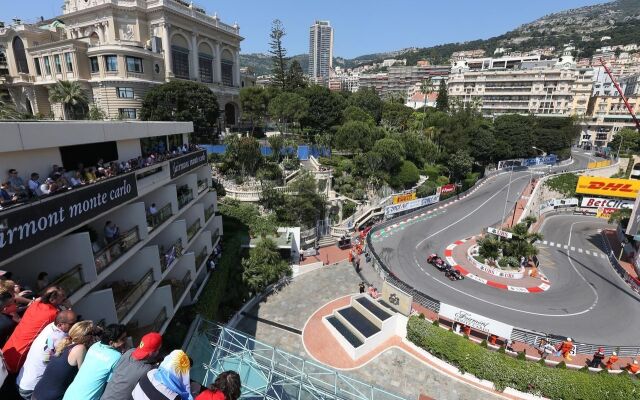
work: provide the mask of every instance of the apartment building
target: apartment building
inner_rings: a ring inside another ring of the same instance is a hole
[[[580,141],[580,146],[584,148],[595,148],[606,147],[608,144],[619,131],[625,128],[635,129],[635,125],[621,97],[617,95],[609,96],[595,96],[590,99],[588,112],[588,116],[582,124],[582,129]],[[640,96],[632,96],[627,99],[633,110],[636,116],[640,115]]]
[[[308,73],[312,82],[326,86],[329,82],[330,72],[333,65],[333,29],[328,21],[317,21],[310,27],[309,36],[309,65]]]
[[[528,55],[517,57],[503,57],[495,59],[474,59],[454,62],[448,82],[448,91],[450,99],[465,103],[478,103],[484,115],[497,115],[511,113],[561,116],[582,115],[586,114],[592,83],[592,70],[588,68],[577,68],[572,56],[567,51],[562,57],[552,60],[545,60],[539,55]]]
[[[0,210],[0,269],[11,272],[14,280],[35,289],[38,273],[48,272],[50,284],[65,287],[74,308],[84,319],[126,324],[130,335],[135,339],[150,330],[164,331],[180,306],[196,301],[208,278],[207,259],[216,247],[222,234],[222,219],[217,214],[217,196],[211,185],[211,171],[205,150],[194,149],[165,159],[156,156],[146,167],[141,164],[117,175],[6,208]],[[37,172],[43,178],[48,177],[53,165],[62,166],[68,171],[75,170],[80,162],[86,167],[96,164],[97,160],[126,162],[130,160],[147,159],[151,154],[187,144],[194,125],[190,122],[125,122],[49,121],[51,122],[0,122],[3,139],[0,143],[0,171],[16,169],[26,184],[31,172]],[[110,240],[106,228],[108,220],[120,229],[117,238]]]
[[[63,5],[63,14],[55,19],[28,24],[16,19],[10,27],[0,28],[0,83],[7,87],[19,111],[61,118],[60,104],[51,104],[48,99],[49,88],[58,80],[77,81],[84,87],[91,101],[106,113],[109,118],[137,119],[144,94],[153,86],[174,79],[190,80],[205,83],[216,95],[221,108],[221,125],[234,125],[239,119],[239,90],[241,83],[239,56],[241,38],[238,25],[224,24],[217,15],[208,15],[204,9],[184,0],[66,0]]]
[[[394,95],[398,95],[405,99],[409,97],[411,91],[415,85],[420,84],[426,80],[431,79],[435,91],[440,80],[448,77],[451,67],[447,66],[432,65],[423,62],[415,66],[396,66],[390,67],[386,73],[370,74],[360,74],[359,87],[373,87],[380,96],[384,98]]]

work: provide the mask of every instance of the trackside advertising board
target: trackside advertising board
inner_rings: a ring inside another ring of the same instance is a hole
[[[451,320],[468,326],[476,330],[496,335],[503,338],[510,338],[513,329],[510,325],[461,309],[441,302],[439,314],[444,317]]]
[[[576,189],[576,193],[591,195],[597,195],[602,196],[635,199],[640,188],[640,180],[606,178],[602,177],[580,176],[578,182]]]
[[[385,207],[385,216],[387,217],[394,214],[433,204],[439,201],[440,195],[438,192],[438,194],[423,198],[411,201]]]

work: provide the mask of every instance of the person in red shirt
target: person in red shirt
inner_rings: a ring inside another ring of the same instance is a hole
[[[49,324],[54,321],[58,311],[58,307],[66,301],[66,294],[64,290],[58,287],[51,287],[45,291],[42,297],[32,302],[27,308],[22,318],[5,344],[2,349],[8,372],[13,374],[17,374],[24,363],[27,354],[34,340],[43,329]]]
[[[236,400],[240,397],[241,391],[241,382],[239,374],[234,371],[225,371],[218,375],[214,383],[210,387],[199,394],[194,400]]]
[[[571,338],[567,338],[567,340],[563,342],[562,343],[560,347],[560,352],[563,358],[564,358],[569,361],[573,360],[572,359],[571,356],[571,352],[573,348],[573,343]]]
[[[634,360],[633,363],[627,365],[625,368],[628,372],[632,374],[637,374],[639,371],[640,373],[640,365],[639,365],[637,360]]]

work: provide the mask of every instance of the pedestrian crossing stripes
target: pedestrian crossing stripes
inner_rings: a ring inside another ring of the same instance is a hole
[[[571,246],[564,244],[544,240],[539,243],[543,245],[556,248],[560,248],[566,250],[570,250],[570,251],[588,255],[595,257],[607,258],[607,255],[596,250],[590,250],[579,248],[574,247],[576,246]]]

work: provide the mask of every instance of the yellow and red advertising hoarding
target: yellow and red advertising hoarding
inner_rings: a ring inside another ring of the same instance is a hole
[[[617,197],[635,199],[640,188],[640,180],[621,179],[600,177],[580,176],[578,182],[576,189],[576,193],[582,194],[606,196],[609,197]]]
[[[395,195],[393,197],[393,204],[399,204],[410,201],[415,200],[417,197],[416,192],[412,192],[412,193],[401,194]]]

